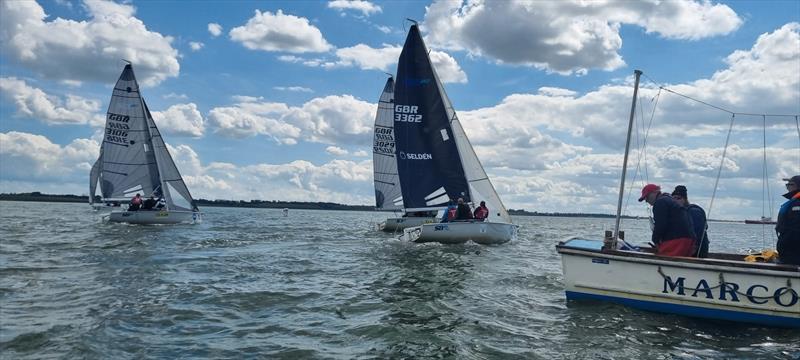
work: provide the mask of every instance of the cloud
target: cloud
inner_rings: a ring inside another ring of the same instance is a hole
[[[10,60],[46,78],[79,82],[88,81],[111,83],[118,77],[122,67],[119,59],[126,59],[134,63],[140,82],[146,86],[154,86],[169,77],[179,76],[178,52],[171,46],[172,38],[149,30],[142,21],[134,17],[135,10],[133,6],[104,1],[86,0],[83,5],[89,16],[88,20],[80,21],[58,18],[48,22],[44,10],[38,3],[31,1],[0,1],[0,47]]]
[[[7,133],[0,133],[0,172],[3,180],[45,180],[58,182],[63,180],[80,178],[85,179],[92,165],[99,155],[99,144],[95,141],[87,139],[75,139],[69,144],[63,147],[53,143],[44,136],[21,132],[12,131]]]
[[[377,70],[385,72],[394,72],[403,47],[384,44],[382,48],[373,48],[364,44],[358,44],[354,46],[337,49],[335,53],[337,59],[329,61],[322,59],[306,59],[295,56],[280,56],[278,60],[294,63],[301,63],[307,66],[329,68],[357,67],[364,70]],[[444,52],[433,50],[429,55],[438,75],[443,83],[467,83],[467,76],[453,57]]]
[[[357,99],[350,95],[333,95],[313,99],[298,107],[294,107],[283,103],[262,102],[260,98],[246,97],[236,97],[240,102],[232,106],[214,108],[209,113],[209,121],[215,129],[215,133],[226,136],[239,138],[260,135],[264,135],[284,144],[294,144],[301,140],[329,144],[354,144],[367,145],[370,140],[368,135],[372,130],[376,105]]]
[[[343,156],[348,154],[350,153],[346,150],[336,146],[328,146],[325,150],[327,153],[332,155],[339,156]]]
[[[426,8],[424,24],[427,31],[426,39],[434,47],[456,50],[465,50],[474,55],[483,56],[505,63],[530,66],[563,74],[584,74],[592,69],[616,70],[625,64],[619,53],[622,43],[619,31],[622,24],[642,26],[648,33],[656,33],[666,38],[692,40],[728,34],[742,25],[742,21],[728,5],[692,1],[630,2],[591,2],[569,1],[548,2],[512,1],[503,2],[485,1],[454,2],[450,1],[437,1]]]
[[[372,204],[372,169],[370,160],[356,162],[336,159],[318,166],[305,160],[297,160],[281,164],[273,164],[265,163],[242,166],[229,163],[218,162],[204,163],[196,152],[187,145],[169,146],[170,153],[174,156],[176,164],[193,195],[197,198],[247,200],[253,199],[295,201],[324,201],[349,204]]]
[[[17,115],[36,119],[50,125],[77,124],[89,124],[98,126],[104,123],[104,116],[99,114],[101,102],[69,94],[60,97],[46,93],[41,89],[30,86],[23,80],[12,77],[2,77],[0,81],[0,87],[3,97],[13,102],[17,108]]]
[[[309,88],[298,86],[290,86],[286,87],[282,86],[276,86],[272,88],[279,91],[300,92],[313,93],[313,90]]]
[[[366,157],[370,155],[367,151],[363,150],[360,150],[353,153],[353,155],[357,157]]]
[[[319,29],[309,23],[309,19],[285,14],[280,9],[274,14],[268,11],[263,12],[256,10],[254,16],[243,26],[233,28],[229,34],[232,40],[240,43],[248,49],[255,50],[286,52],[294,53],[323,52],[330,50],[332,46],[324,39]]]
[[[171,106],[166,110],[162,112],[152,111],[153,118],[159,129],[162,133],[179,136],[202,137],[205,131],[205,122],[201,114],[194,103],[178,104]]]
[[[207,27],[208,30],[212,37],[217,37],[221,35],[223,29],[221,25],[216,23],[209,23]]]
[[[178,94],[173,92],[162,96],[163,99],[168,99],[184,100],[188,99],[188,96],[185,94]]]
[[[382,8],[369,1],[361,0],[334,0],[328,2],[328,8],[336,9],[340,11],[349,10],[360,11],[365,16],[369,16],[375,13],[382,13]]]
[[[192,51],[198,51],[204,47],[204,44],[201,42],[197,42],[191,41],[193,42],[189,42],[190,47]]]

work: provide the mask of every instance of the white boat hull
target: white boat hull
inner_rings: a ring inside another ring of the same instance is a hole
[[[561,254],[567,300],[590,299],[615,302],[640,309],[691,316],[783,327],[800,327],[800,267],[796,266],[745,262],[733,255],[720,254],[720,259],[703,259],[655,256],[649,253],[626,251],[601,251],[602,241],[579,239],[571,239],[558,244],[557,250]]]
[[[386,219],[386,221],[379,224],[379,229],[383,231],[390,232],[397,232],[410,227],[416,227],[425,224],[438,222],[438,219],[434,217],[400,217],[398,218],[390,218]]]
[[[200,213],[188,211],[158,211],[140,210],[138,211],[112,211],[107,217],[108,222],[114,222],[136,224],[167,224],[190,223],[200,222]]]
[[[485,222],[475,222],[456,222],[425,224],[418,227],[405,229],[403,237],[404,239],[416,242],[437,242],[447,244],[460,244],[469,241],[485,245],[506,243],[516,236],[518,227],[517,225],[507,223]]]

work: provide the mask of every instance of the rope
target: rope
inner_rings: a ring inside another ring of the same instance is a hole
[[[713,207],[715,196],[718,186],[719,181],[724,163],[731,135],[735,119],[735,114],[731,114],[731,121],[729,126],[729,130],[727,134],[722,156],[715,181],[709,206],[707,214],[707,219],[711,219],[711,214]]]
[[[720,107],[692,97],[684,94],[679,93],[663,86],[660,86],[660,88],[666,91],[685,98],[702,104],[730,114],[749,116],[789,117],[796,117],[799,115],[793,114],[780,114],[758,113],[751,113],[737,112]]]
[[[789,292],[792,288],[791,280],[787,278],[787,285],[785,290],[779,294],[774,294],[771,296],[757,296],[750,294],[744,293],[738,290],[738,288],[735,289],[729,288],[728,289],[739,295],[754,299],[763,300],[776,298],[780,298],[785,294]],[[726,283],[722,272],[719,272],[719,285],[713,287],[705,288],[699,288],[683,287],[684,290],[691,290],[695,292],[704,292],[712,290],[723,287]],[[665,275],[660,265],[657,270],[658,274],[662,276],[662,278],[672,284],[672,280],[669,276]]]

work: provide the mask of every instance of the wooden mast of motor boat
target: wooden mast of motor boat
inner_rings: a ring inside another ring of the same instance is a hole
[[[638,70],[634,70],[635,80],[633,95],[628,128],[623,164],[618,201],[614,232],[610,246],[610,249],[617,249],[617,241],[619,238],[619,230],[621,218],[622,202],[623,200],[625,183],[630,144],[636,105],[639,82],[642,71]]]

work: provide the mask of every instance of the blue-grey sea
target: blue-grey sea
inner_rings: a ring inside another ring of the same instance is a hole
[[[143,226],[104,223],[86,204],[33,203],[0,201],[0,356],[4,359],[128,359],[132,358],[297,359],[441,359],[797,359],[800,355],[800,331],[701,320],[636,310],[620,306],[593,302],[567,302],[564,297],[560,258],[554,248],[558,240],[571,235],[600,235],[613,224],[613,219],[538,217],[514,217],[521,227],[518,239],[500,246],[416,244],[399,241],[391,235],[371,230],[387,213],[291,210],[286,218],[280,209],[203,208],[204,222],[195,225]],[[711,223],[711,251],[742,251],[773,246],[771,227],[730,223]],[[647,220],[627,220],[624,226],[632,243],[647,241]]]

